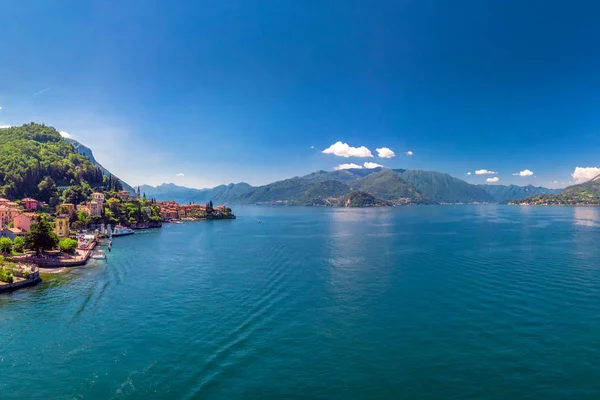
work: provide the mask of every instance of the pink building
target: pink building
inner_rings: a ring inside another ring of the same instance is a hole
[[[35,216],[35,214],[31,213],[25,213],[17,215],[13,220],[14,226],[14,227],[22,231],[23,232],[29,232],[30,230],[31,223],[33,220]]]
[[[25,209],[30,211],[34,211],[38,209],[39,203],[36,199],[30,198],[26,198],[22,199],[22,204]]]

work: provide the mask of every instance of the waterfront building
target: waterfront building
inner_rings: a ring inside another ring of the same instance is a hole
[[[58,237],[67,237],[69,234],[70,229],[69,222],[69,217],[65,215],[60,215],[62,216],[57,216],[55,222],[55,230],[54,230]]]
[[[5,198],[0,198],[0,206],[6,205],[9,202],[11,201]]]
[[[30,198],[25,198],[23,199],[22,200],[22,204],[25,210],[32,211],[33,211],[37,210],[40,204],[39,203],[36,199]]]

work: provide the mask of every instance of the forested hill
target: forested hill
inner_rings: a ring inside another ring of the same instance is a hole
[[[64,140],[56,129],[42,124],[31,123],[18,127],[0,129],[0,196],[16,199],[27,196],[33,197],[46,201],[53,188],[63,185],[85,185],[93,188],[103,184],[103,174],[101,169],[97,167],[86,157],[77,153],[73,146]]]

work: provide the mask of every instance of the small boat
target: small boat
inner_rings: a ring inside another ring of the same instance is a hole
[[[256,221],[259,223],[261,223],[261,220]]]
[[[183,222],[179,220],[170,221],[174,224],[183,224]]]
[[[93,253],[91,256],[91,258],[96,259],[106,259],[106,255],[102,253]]]
[[[118,225],[116,225],[112,233],[113,238],[114,237],[125,236],[130,235],[135,233],[132,229]]]

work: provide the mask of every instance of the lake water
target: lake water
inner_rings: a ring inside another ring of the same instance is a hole
[[[479,206],[415,206],[384,209],[336,209],[248,207],[236,209],[238,220],[187,223],[116,239],[107,264],[97,261],[63,275],[49,277],[39,286],[0,297],[0,399],[521,399],[600,399],[600,208]]]

